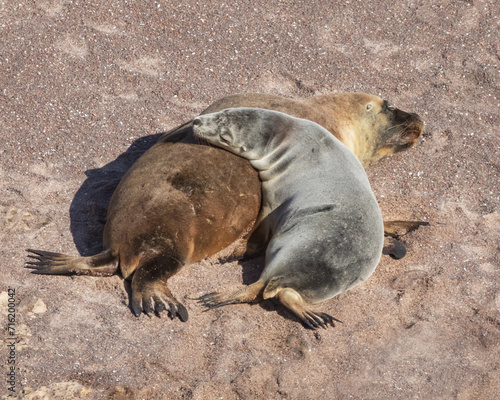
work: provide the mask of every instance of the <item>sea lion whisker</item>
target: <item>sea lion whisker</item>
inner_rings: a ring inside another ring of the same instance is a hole
[[[386,129],[389,131],[397,128],[398,128],[402,126],[407,126],[407,124],[406,123],[402,123],[400,124],[394,125]]]
[[[415,136],[413,137],[418,138],[419,134],[419,130],[411,127],[406,127],[404,131],[402,132],[401,136],[404,137]]]

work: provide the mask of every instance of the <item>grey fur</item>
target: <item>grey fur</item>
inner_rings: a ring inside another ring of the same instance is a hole
[[[317,303],[333,297],[353,287],[367,279],[373,272],[381,257],[384,236],[382,216],[363,167],[353,153],[329,132],[316,123],[307,120],[295,118],[279,112],[253,108],[235,108],[197,117],[193,122],[195,134],[211,143],[248,159],[259,172],[263,194],[263,208],[258,222],[266,235],[271,237],[266,253],[266,265],[259,280],[265,283],[264,298],[274,296],[271,292],[277,288],[292,288],[302,295],[308,303]]]

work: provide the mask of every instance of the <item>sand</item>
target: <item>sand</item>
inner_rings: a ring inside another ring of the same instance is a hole
[[[21,0],[0,2],[0,243],[0,321],[8,329],[9,288],[15,305],[15,396],[29,399],[496,399],[500,388],[500,276],[500,142],[499,5],[497,1],[304,1],[118,1]],[[367,171],[385,219],[420,219],[431,223],[404,237],[409,253],[400,261],[384,256],[373,276],[364,284],[319,306],[344,322],[329,330],[307,331],[277,304],[234,305],[207,312],[192,298],[223,287],[236,287],[253,278],[264,260],[224,262],[218,255],[183,269],[169,284],[173,292],[186,306],[191,317],[187,323],[167,318],[135,318],[128,307],[128,287],[119,276],[105,278],[32,275],[23,267],[26,247],[88,256],[100,250],[108,199],[122,174],[160,133],[192,118],[217,98],[240,92],[274,93],[294,98],[344,91],[369,92],[387,99],[402,109],[420,114],[427,124],[422,138],[414,148],[381,161]],[[0,397],[8,392],[9,330],[5,330],[0,352]]]

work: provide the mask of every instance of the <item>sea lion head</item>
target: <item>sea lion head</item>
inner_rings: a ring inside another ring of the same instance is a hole
[[[424,124],[421,118],[416,114],[403,111],[395,107],[389,102],[373,95],[358,93],[344,93],[336,96],[335,107],[333,111],[337,113],[338,126],[336,128],[341,134],[342,140],[358,157],[364,166],[369,165],[386,156],[405,150],[414,145],[422,133]]]
[[[278,140],[281,132],[286,132],[286,129],[289,124],[285,115],[280,113],[256,108],[229,108],[221,111],[209,114],[200,115],[193,120],[193,131],[195,136],[217,146],[225,149],[250,160],[260,159],[265,153],[266,149],[274,140]]]

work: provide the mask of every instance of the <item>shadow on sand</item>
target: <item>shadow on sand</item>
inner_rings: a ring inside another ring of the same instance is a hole
[[[85,172],[87,178],[77,192],[70,206],[70,227],[75,245],[81,256],[91,256],[103,251],[102,238],[109,202],[114,191],[122,178],[138,158],[157,142],[162,133],[143,137],[135,141],[127,150],[113,161],[101,168],[92,169]],[[265,260],[263,255],[252,259],[239,261],[242,267],[242,276],[243,284],[248,285],[258,280],[265,266]],[[280,305],[272,300],[261,302],[261,306],[265,311],[277,312],[285,318],[296,319]],[[130,301],[131,293],[130,283],[124,283]]]
[[[92,169],[85,172],[87,178],[77,192],[70,206],[70,227],[77,250],[83,256],[90,256],[99,253],[102,249],[102,239],[109,201],[120,180],[138,158],[156,143],[161,134],[145,136],[134,141],[127,151],[119,156],[113,161],[101,168]]]

